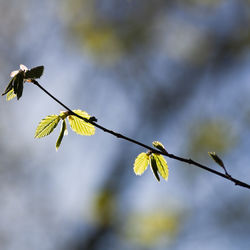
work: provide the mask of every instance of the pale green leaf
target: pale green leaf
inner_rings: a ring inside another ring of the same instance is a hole
[[[61,129],[59,136],[56,143],[56,149],[57,151],[60,146],[62,141],[62,140],[65,134],[66,136],[67,134],[67,128],[65,118],[62,122]]]
[[[168,170],[168,166],[166,161],[162,155],[156,154],[151,154],[154,156],[156,163],[158,171],[162,177],[166,180],[168,179],[169,172]]]
[[[149,156],[148,154],[143,152],[144,153],[139,154],[135,160],[134,165],[134,171],[136,175],[142,175],[147,168],[149,163]]]
[[[158,173],[158,169],[156,161],[155,154],[151,154],[150,157],[150,166],[153,173],[158,181],[160,181],[160,179]]]
[[[162,143],[158,141],[155,141],[151,144],[153,144],[153,146],[163,152],[166,152],[165,148]]]
[[[6,98],[6,100],[9,101],[17,96],[16,95],[15,93],[14,95],[14,89],[13,88],[7,93]]]
[[[49,115],[40,122],[36,130],[35,134],[35,138],[40,138],[48,135],[55,129],[58,124],[60,120],[60,117],[57,115]]]
[[[70,115],[66,118],[68,118],[70,126],[71,126],[72,130],[78,134],[83,135],[89,136],[95,134],[95,128],[92,124],[88,123],[81,119],[73,115]],[[88,119],[90,118],[90,115],[84,111],[80,110],[73,110],[73,112],[82,117]]]

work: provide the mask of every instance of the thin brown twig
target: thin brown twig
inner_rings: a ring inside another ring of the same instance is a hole
[[[163,155],[172,159],[186,163],[200,168],[214,174],[226,179],[234,183],[235,185],[250,189],[250,185],[246,183],[232,177],[227,173],[224,174],[208,167],[197,162],[191,159],[183,158],[170,153],[161,151],[151,147],[136,140],[128,137],[116,132],[106,128],[102,126],[95,121],[97,119],[93,119],[93,120],[82,117],[74,112],[67,106],[50,93],[35,80],[32,80],[32,83],[36,85],[38,87],[44,92],[48,95],[54,100],[67,110],[70,114],[75,116],[91,124],[105,132],[110,134],[118,138],[123,139],[147,149],[155,153]]]

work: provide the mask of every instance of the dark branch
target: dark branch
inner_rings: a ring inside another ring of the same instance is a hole
[[[193,165],[207,171],[226,179],[232,182],[236,185],[249,189],[250,189],[250,185],[239,180],[231,177],[227,172],[224,174],[208,167],[197,162],[191,159],[189,159],[183,158],[167,152],[163,152],[149,146],[138,141],[128,137],[121,134],[108,129],[100,125],[96,122],[90,119],[86,119],[86,118],[80,116],[74,112],[50,93],[44,88],[35,80],[31,82],[37,86],[54,100],[67,110],[70,114],[75,116],[91,124],[107,133],[111,134],[114,136],[125,140],[138,145],[151,151],[154,153],[160,154],[175,160],[187,163],[188,164]]]

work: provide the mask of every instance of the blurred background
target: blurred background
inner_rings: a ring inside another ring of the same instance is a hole
[[[97,117],[99,124],[150,145],[155,140],[161,141],[170,153],[196,160],[210,167],[223,172],[208,156],[207,151],[215,151],[223,160],[229,173],[240,180],[250,183],[250,17],[250,1],[222,0],[178,0],[174,1],[160,0],[112,0],[108,1],[94,0],[9,0],[0,0],[0,79],[2,92],[9,81],[10,72],[17,69],[21,63],[29,68],[40,65],[45,65],[45,71],[40,81],[43,86],[72,109],[81,109]],[[57,114],[63,109],[36,87],[26,83],[23,96],[20,101],[14,100],[6,103],[5,97],[1,97],[0,150],[0,250],[25,250],[29,249],[44,250],[118,249],[123,250],[135,249],[208,250],[223,249],[228,250],[249,249],[250,221],[250,191],[236,186],[224,179],[192,166],[168,159],[169,171],[169,180],[158,183],[149,169],[140,177],[133,174],[133,163],[137,155],[146,150],[98,130],[93,137],[82,137],[70,131],[57,152],[55,146],[59,128],[49,136],[41,139],[34,139],[35,130],[40,120],[50,114]]]

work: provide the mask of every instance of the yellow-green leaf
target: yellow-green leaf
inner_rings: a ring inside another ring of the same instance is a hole
[[[136,175],[142,175],[147,168],[149,163],[149,156],[148,154],[143,152],[144,153],[139,154],[135,160],[134,165],[134,171]]]
[[[158,173],[158,167],[156,161],[155,154],[151,154],[150,157],[150,163],[151,169],[157,180],[160,181],[160,179]]]
[[[60,120],[60,117],[57,115],[49,115],[40,122],[36,130],[35,134],[35,138],[40,138],[48,135],[55,129],[58,124]]]
[[[151,154],[153,155],[156,162],[157,167],[158,171],[162,177],[166,180],[168,179],[169,171],[168,172],[168,167],[167,163],[165,159],[162,155],[156,154]]]
[[[14,89],[13,88],[7,93],[6,98],[6,100],[9,101],[17,96],[16,95],[15,93],[14,95]]]
[[[61,129],[58,139],[56,143],[56,149],[57,151],[60,146],[64,135],[67,135],[67,128],[65,119],[63,119],[61,127]]]
[[[72,130],[78,134],[82,135],[86,135],[89,136],[95,134],[95,128],[92,124],[88,123],[81,119],[73,115],[70,115],[66,118],[68,118],[70,126],[71,126]],[[80,116],[85,118],[88,119],[90,118],[90,115],[84,111],[80,110],[73,110],[73,112]]]
[[[158,141],[155,141],[151,144],[153,144],[153,146],[163,152],[167,152],[165,149],[165,148],[162,143]]]

